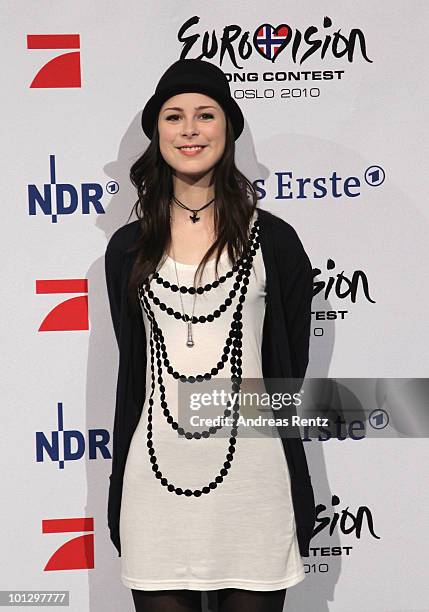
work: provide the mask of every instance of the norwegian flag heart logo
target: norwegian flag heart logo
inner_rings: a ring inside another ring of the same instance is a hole
[[[263,24],[256,29],[253,38],[253,42],[257,52],[265,58],[273,62],[288,44],[292,36],[292,29],[286,24],[281,24],[275,27],[270,24]]]

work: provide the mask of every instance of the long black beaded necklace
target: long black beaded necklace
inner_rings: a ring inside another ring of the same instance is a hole
[[[147,296],[151,296],[155,297],[149,287],[149,283],[147,281],[145,285],[146,292],[146,296],[142,291],[140,296],[149,318],[154,321],[155,330],[154,334],[156,341],[157,350],[162,351],[164,367],[166,367],[169,374],[183,382],[190,382],[201,381],[217,374],[219,369],[223,368],[228,359],[231,343],[233,346],[233,355],[230,361],[235,364],[234,348],[238,348],[238,343],[232,325],[222,353],[221,358],[217,365],[217,368],[212,368],[211,372],[195,376],[186,377],[175,370],[167,356],[166,348],[162,331],[156,322],[154,314],[148,301]],[[249,258],[245,258],[242,264],[245,269],[241,272],[245,277],[240,292],[241,293],[237,307],[236,312],[241,312],[247,290],[248,278],[251,272],[252,262],[256,249],[252,248]],[[193,437],[198,438],[202,435],[198,432],[193,433],[185,431],[174,421],[170,415],[165,398],[161,398],[161,405],[164,410],[164,414],[171,425],[173,429],[177,429],[179,435],[184,435],[189,438]],[[207,437],[223,427],[223,425],[213,427],[207,432],[203,432],[203,437]],[[207,315],[202,322],[209,321],[213,321],[216,316],[220,316],[220,311],[216,310],[212,315]],[[229,305],[232,301],[231,296],[236,294],[236,290],[240,287],[239,283],[234,283],[234,290],[230,292]],[[225,417],[230,416],[229,405],[229,401],[224,412]],[[165,304],[160,303],[160,309],[165,311]],[[233,323],[238,319],[234,312]],[[181,314],[172,312],[167,314]],[[241,358],[239,364],[241,367]],[[162,371],[160,375],[162,378]]]
[[[164,364],[169,374],[183,382],[190,382],[201,381],[217,374],[219,369],[223,368],[228,359],[231,343],[235,349],[237,344],[232,326],[230,330],[229,335],[223,350],[221,359],[218,363],[216,368],[212,368],[211,372],[203,375],[186,377],[174,369],[167,356],[163,333],[156,321],[154,315],[147,298],[150,298],[153,303],[159,306],[160,310],[165,311],[176,318],[181,318],[180,313],[169,308],[156,297],[150,288],[150,284],[147,280],[144,285],[146,294],[141,291],[139,295],[145,306],[148,315],[154,322],[157,349],[162,350]],[[239,261],[240,265],[237,276],[237,280],[224,303],[211,314],[194,319],[196,323],[211,322],[229,307],[239,288],[241,293],[236,311],[240,313],[244,302],[254,257],[258,247],[256,226],[251,230],[251,242],[246,252]],[[177,429],[179,435],[184,435],[189,438],[198,438],[202,435],[197,432],[193,433],[185,432],[171,417],[164,399],[164,403],[162,405],[167,421],[171,423],[173,429]],[[207,437],[211,433],[215,433],[223,425],[202,433],[203,437]],[[229,401],[223,415],[226,417],[230,416]],[[240,290],[240,280],[244,275],[243,284]],[[208,290],[213,286],[209,284],[203,288]],[[237,319],[234,312],[233,322]],[[232,361],[236,358],[233,353]]]
[[[206,494],[217,487],[217,484],[223,482],[223,478],[227,475],[234,457],[236,440],[238,429],[239,408],[236,400],[233,407],[234,413],[231,431],[230,444],[223,467],[213,481],[201,489],[183,489],[168,482],[159,469],[152,439],[152,427],[155,384],[155,375],[154,360],[156,356],[162,408],[167,421],[180,435],[184,435],[188,439],[199,439],[208,437],[223,426],[211,427],[208,431],[198,432],[187,432],[175,422],[169,411],[165,398],[165,387],[163,383],[161,355],[168,373],[183,382],[191,382],[209,380],[221,370],[229,358],[231,365],[231,380],[233,393],[240,391],[242,368],[242,310],[253,260],[259,245],[257,230],[259,225],[257,218],[251,233],[255,239],[251,242],[247,251],[240,261],[243,270],[238,270],[243,283],[240,292],[241,294],[234,312],[229,334],[220,360],[215,367],[208,372],[194,376],[187,376],[176,371],[169,361],[163,335],[143,289],[145,289],[148,296],[155,297],[150,289],[149,279],[139,287],[140,302],[150,322],[151,382],[151,393],[149,398],[147,444],[153,471],[156,477],[169,492],[174,492],[179,495],[194,496],[199,497],[202,493]],[[181,318],[180,314],[160,302],[158,306],[169,314]],[[211,315],[207,315],[203,321],[213,321],[217,312],[219,317],[221,312],[220,307]],[[220,279],[202,288],[207,291],[219,284]],[[192,289],[184,287],[176,288],[183,293]],[[238,280],[234,285],[235,293],[240,287]],[[230,416],[231,412],[228,407],[224,413],[226,417]],[[223,313],[226,309],[226,300],[224,306]],[[156,352],[153,347],[155,342]],[[155,278],[153,274],[151,281]]]

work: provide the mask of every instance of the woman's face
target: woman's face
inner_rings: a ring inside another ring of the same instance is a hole
[[[173,170],[176,176],[185,175],[192,175],[196,178],[203,176],[212,169],[222,156],[225,146],[226,120],[225,115],[221,107],[213,98],[201,93],[182,93],[169,98],[161,107],[158,118],[159,144],[160,150],[163,157]],[[196,151],[180,150],[184,146],[200,145],[202,148]]]

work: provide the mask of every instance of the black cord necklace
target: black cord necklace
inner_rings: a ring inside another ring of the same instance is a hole
[[[197,209],[192,209],[188,207],[177,199],[173,194],[173,198],[176,203],[181,207],[193,213],[192,216],[189,217],[193,222],[194,223],[200,220],[200,217],[196,216],[198,212],[204,209],[208,206],[213,202],[215,198],[214,198],[208,202],[208,203],[201,207]]]

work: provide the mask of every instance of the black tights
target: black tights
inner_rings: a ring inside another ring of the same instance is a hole
[[[271,591],[253,591],[231,588],[217,590],[218,612],[254,612],[283,612],[286,589]],[[150,591],[131,589],[136,612],[201,612],[201,592],[193,590],[172,590]]]

